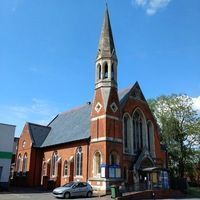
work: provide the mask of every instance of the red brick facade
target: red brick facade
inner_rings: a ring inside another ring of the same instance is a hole
[[[105,191],[109,189],[111,184],[120,184],[133,185],[141,182],[144,175],[139,172],[143,169],[150,167],[166,167],[166,152],[161,150],[157,124],[151,112],[139,86],[137,83],[121,96],[117,89],[117,60],[112,37],[108,11],[106,11],[100,42],[100,53],[98,53],[96,64],[96,73],[98,77],[96,78],[94,98],[91,105],[90,128],[90,137],[85,139],[47,146],[34,146],[34,139],[30,131],[29,122],[25,125],[19,141],[18,152],[16,163],[16,172],[15,183],[30,186],[42,186],[46,188],[51,188],[62,185],[71,181],[89,181],[95,189]],[[141,120],[135,129],[134,113],[137,113]],[[26,164],[22,163],[25,153],[27,157]],[[105,41],[112,41],[104,48]],[[130,120],[126,123],[125,116],[129,116]],[[107,47],[109,51],[104,51]],[[147,127],[149,122],[151,126]],[[24,164],[26,169],[22,168]],[[78,120],[77,123],[82,123]]]

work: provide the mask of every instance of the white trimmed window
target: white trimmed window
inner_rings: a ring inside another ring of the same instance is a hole
[[[25,153],[23,159],[22,171],[23,175],[26,175],[27,167],[27,153]]]
[[[94,155],[93,160],[93,173],[95,177],[100,177],[101,171],[101,156],[100,152],[96,152]]]
[[[63,166],[63,176],[68,176],[68,161],[66,159]]]
[[[75,155],[76,159],[76,168],[75,173],[76,171],[76,176],[82,176],[82,159],[83,161],[82,156],[82,147],[78,147],[76,151],[76,157]]]
[[[56,171],[58,156],[56,150],[54,153],[53,151],[52,159],[52,163],[51,161],[52,166],[51,170],[52,168],[51,173],[52,176],[56,176]]]
[[[144,136],[145,137],[144,123],[144,119],[141,113],[137,111],[136,111],[133,116],[133,147],[135,152],[137,152],[137,151],[142,149],[144,145],[143,142],[145,140]]]
[[[125,153],[130,153],[128,154],[132,153],[132,149],[131,148],[132,145],[131,134],[132,136],[131,131],[131,119],[129,115],[127,114],[125,114],[123,120],[123,134],[124,132],[123,136],[124,152]]]
[[[20,173],[20,168],[21,158],[21,154],[19,154],[17,159],[16,168],[16,172],[19,173]]]

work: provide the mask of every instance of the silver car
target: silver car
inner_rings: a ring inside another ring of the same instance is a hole
[[[69,199],[67,198],[81,196],[91,197],[92,195],[93,190],[91,185],[85,182],[71,182],[69,183],[64,185],[60,187],[54,189],[53,191],[53,195],[56,197],[60,198],[64,198]]]

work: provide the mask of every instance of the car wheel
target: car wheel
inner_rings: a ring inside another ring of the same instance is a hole
[[[90,198],[92,196],[92,192],[90,191],[88,192],[87,193],[87,197]]]
[[[65,200],[66,199],[69,199],[70,197],[70,193],[68,192],[67,191],[64,195]]]

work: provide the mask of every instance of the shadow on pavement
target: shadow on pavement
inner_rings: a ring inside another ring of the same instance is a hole
[[[0,191],[0,194],[12,194],[10,193],[18,194],[33,193],[50,193],[53,191],[49,191],[42,189],[44,188],[37,187],[33,188],[27,187],[10,187],[9,189],[4,191]]]

